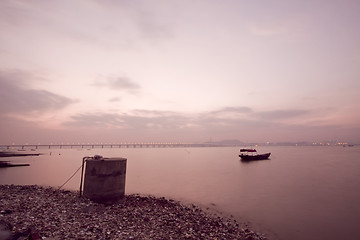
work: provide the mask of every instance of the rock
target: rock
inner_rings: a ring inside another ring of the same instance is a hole
[[[0,231],[11,231],[12,227],[12,225],[10,223],[3,220],[0,220]]]
[[[4,215],[7,214],[11,214],[12,212],[12,210],[7,209],[5,210],[1,210],[0,213]]]
[[[8,240],[10,232],[11,237],[34,239],[82,239],[202,239],[252,239],[260,240],[266,238],[248,229],[241,230],[235,221],[206,213],[195,205],[185,206],[174,200],[167,200],[163,198],[157,198],[150,196],[126,195],[122,202],[110,205],[104,205],[92,202],[85,198],[79,198],[78,193],[70,191],[58,191],[51,188],[45,188],[37,186],[26,186],[0,185],[0,191],[3,195],[0,199],[0,205],[3,211],[9,209],[12,213],[0,214],[0,232],[3,236],[0,240]]]

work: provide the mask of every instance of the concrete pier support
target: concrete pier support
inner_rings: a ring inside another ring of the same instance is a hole
[[[114,202],[119,200],[124,197],[125,191],[126,169],[127,158],[103,158],[99,156],[94,157],[86,159],[86,164],[84,180],[84,186],[83,195],[96,202]]]

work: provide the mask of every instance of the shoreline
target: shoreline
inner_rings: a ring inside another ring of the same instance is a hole
[[[58,190],[53,188],[34,185],[25,186],[21,185],[0,185],[0,239],[18,239],[17,236],[30,237],[40,239],[170,239],[249,239],[260,240],[267,239],[264,235],[253,231],[246,227],[240,227],[236,220],[223,217],[218,214],[208,212],[192,204],[188,206],[174,200],[134,194],[125,196],[123,200],[111,205],[106,205],[95,203],[83,197],[79,198],[79,193],[74,191]]]

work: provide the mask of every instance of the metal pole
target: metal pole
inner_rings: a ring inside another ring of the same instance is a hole
[[[84,166],[85,160],[89,157],[84,157],[82,163],[82,170],[81,174],[80,189],[80,198],[82,194],[82,188],[83,178]]]

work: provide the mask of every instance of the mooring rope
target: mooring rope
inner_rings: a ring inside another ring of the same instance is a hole
[[[81,165],[73,174],[66,182],[65,180],[65,183],[61,185],[58,189],[59,190],[68,182],[74,177],[77,172],[81,169],[83,165]]]
[[[103,159],[103,157],[99,155],[95,155],[94,157],[84,157],[82,161],[82,165],[78,168],[68,180],[57,189],[60,190],[67,182],[71,180],[80,169],[82,169],[81,173],[80,188],[80,198],[82,194],[83,172],[84,172],[84,166],[85,162],[89,159],[95,159],[100,160],[98,159]]]

